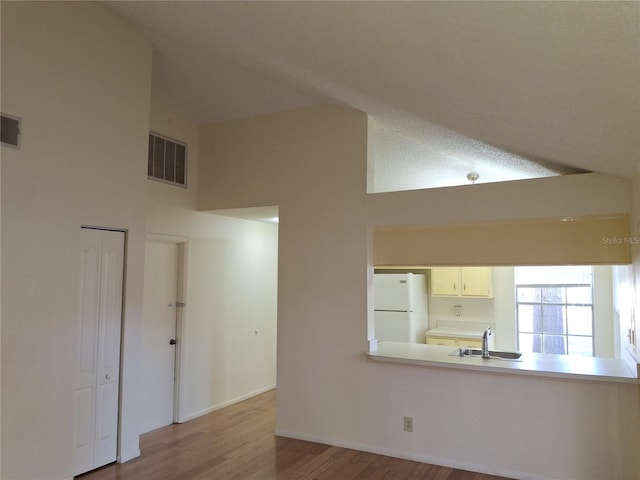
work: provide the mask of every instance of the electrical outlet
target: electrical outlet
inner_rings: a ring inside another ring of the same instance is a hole
[[[462,316],[463,314],[463,309],[462,305],[455,305],[454,308],[454,314],[457,316]]]
[[[409,417],[405,416],[404,419],[404,431],[409,432],[413,432],[413,417]]]

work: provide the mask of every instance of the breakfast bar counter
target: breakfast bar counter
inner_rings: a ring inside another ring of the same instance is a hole
[[[484,372],[564,378],[576,380],[589,380],[628,383],[640,383],[636,373],[621,359],[528,353],[523,354],[522,359],[518,361],[472,357],[461,357],[453,353],[457,350],[449,346],[384,341],[374,344],[366,355],[370,360],[382,362],[441,368],[448,368]]]

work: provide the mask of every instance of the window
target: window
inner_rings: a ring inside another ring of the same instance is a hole
[[[148,163],[148,178],[176,185],[186,186],[186,153],[187,145],[183,143],[164,137],[154,133],[149,133],[149,140]]]
[[[525,352],[593,356],[593,270],[591,266],[579,266],[575,267],[515,267],[516,306],[518,338],[518,350]]]

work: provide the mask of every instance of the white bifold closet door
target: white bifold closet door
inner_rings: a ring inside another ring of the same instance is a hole
[[[77,324],[77,350],[75,396],[76,415],[75,420],[74,467],[73,475],[77,475],[115,461],[117,453],[120,347],[122,312],[124,255],[124,232],[82,228],[80,255],[80,302]]]

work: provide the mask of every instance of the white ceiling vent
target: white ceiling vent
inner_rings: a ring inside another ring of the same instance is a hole
[[[165,183],[186,187],[187,149],[186,144],[152,132],[149,135],[148,170],[148,178]]]
[[[20,148],[21,119],[5,114],[1,114],[1,120],[0,131],[1,143],[3,146],[7,146],[15,148]]]

